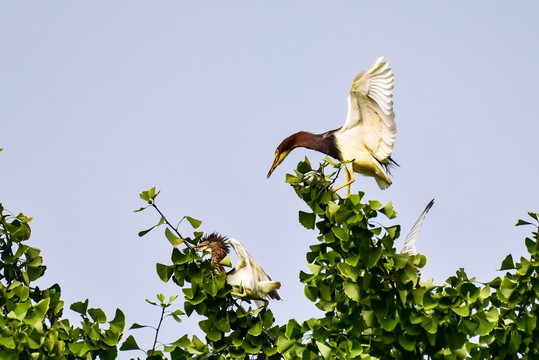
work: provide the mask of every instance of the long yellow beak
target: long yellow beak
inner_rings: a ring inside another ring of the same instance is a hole
[[[269,178],[275,169],[279,164],[278,157],[276,157],[267,175],[267,178]]]

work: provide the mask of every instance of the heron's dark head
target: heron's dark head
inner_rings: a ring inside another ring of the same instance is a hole
[[[203,236],[200,241],[197,245],[195,249],[197,251],[202,251],[206,250],[210,252],[212,261],[216,264],[216,268],[220,273],[223,268],[219,263],[229,254],[230,248],[227,237],[221,235],[215,232],[211,233],[211,234]]]
[[[269,178],[276,167],[284,161],[284,160],[293,149],[299,146],[304,146],[305,139],[309,137],[310,133],[302,131],[289,136],[280,143],[275,152],[275,156],[274,161],[266,177]]]

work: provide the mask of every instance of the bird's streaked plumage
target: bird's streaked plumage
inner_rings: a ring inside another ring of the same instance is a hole
[[[216,271],[220,273],[224,269],[220,262],[229,254],[230,250],[229,244],[233,247],[238,257],[238,261],[234,268],[227,273],[226,282],[233,287],[233,295],[249,300],[253,299],[258,306],[267,305],[267,297],[278,300],[283,300],[277,290],[282,285],[277,281],[272,281],[262,268],[246,250],[243,244],[239,241],[235,239],[229,239],[216,233],[209,234],[211,235],[204,236],[196,247],[197,252],[206,250],[210,252],[212,261],[215,265]]]
[[[397,165],[391,158],[396,132],[395,116],[393,110],[393,74],[387,63],[380,56],[370,68],[359,73],[353,80],[348,99],[348,111],[345,123],[341,128],[320,134],[314,134],[302,131],[285,138],[276,149],[274,161],[267,176],[269,177],[274,170],[295,147],[304,147],[321,152],[342,161],[354,161],[346,165],[346,183],[334,190],[347,186],[349,194],[350,189],[349,185],[354,181],[354,172],[374,177],[379,187],[385,189],[390,186],[392,182],[388,175],[390,165]]]
[[[212,261],[215,265],[216,272],[221,273],[224,269],[223,265],[219,263],[229,254],[230,249],[227,238],[215,232],[211,233],[211,234],[203,236],[200,241],[197,245],[195,249],[197,251],[202,251],[207,250],[210,252]]]

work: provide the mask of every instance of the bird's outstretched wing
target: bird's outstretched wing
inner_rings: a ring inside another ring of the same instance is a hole
[[[357,130],[361,132],[361,140],[365,146],[379,162],[387,162],[392,152],[396,133],[396,129],[395,116],[393,110],[393,74],[389,66],[388,62],[383,62],[383,57],[379,57],[370,68],[359,73],[354,79],[350,90],[347,119],[341,131]]]
[[[248,287],[253,293],[264,297],[268,296],[274,299],[280,300],[282,299],[280,295],[277,291],[281,286],[280,282],[274,281],[267,275],[263,269],[247,251],[241,242],[235,239],[229,239],[229,242],[235,250],[238,256],[238,262],[232,275],[233,279],[229,276],[230,281],[234,282],[238,282],[237,278],[241,275],[242,277],[242,283],[244,287]]]
[[[435,202],[433,198],[428,204],[408,234],[401,250],[401,253],[407,253],[410,255],[416,255],[416,243],[419,237],[420,232],[425,218],[428,212]]]
[[[236,252],[238,257],[238,261],[233,271],[234,273],[233,275],[231,274],[227,276],[232,279],[234,276],[234,282],[236,277],[240,280],[242,286],[251,289],[252,291],[256,291],[258,280],[255,278],[252,266],[252,258],[245,248],[242,243],[237,240],[233,239],[229,239],[229,242],[232,246]]]

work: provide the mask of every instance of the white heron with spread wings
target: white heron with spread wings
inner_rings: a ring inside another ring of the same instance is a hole
[[[350,195],[350,184],[355,181],[354,172],[360,173],[374,178],[381,189],[386,189],[393,183],[389,176],[389,170],[392,165],[398,165],[391,157],[397,130],[393,108],[393,74],[388,62],[383,62],[382,56],[373,63],[369,69],[360,72],[354,79],[351,86],[348,99],[348,110],[345,124],[340,128],[320,134],[301,131],[284,139],[276,149],[274,161],[267,175],[268,179],[279,164],[286,158],[291,151],[297,147],[303,147],[321,152],[341,161],[351,161],[346,166],[346,183],[334,189],[336,191],[347,186],[347,194]]]

